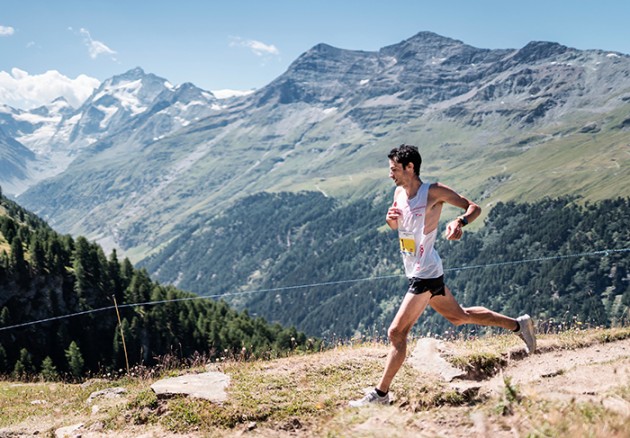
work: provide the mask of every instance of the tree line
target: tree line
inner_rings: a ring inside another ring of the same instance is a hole
[[[241,290],[253,292],[227,300],[235,306],[278,323],[293,325],[311,335],[346,338],[358,335],[383,336],[406,290],[396,233],[384,225],[384,216],[391,201],[391,193],[344,203],[315,192],[300,193],[261,193],[247,198],[231,207],[229,215],[207,218],[202,217],[162,252],[143,262],[148,271],[164,282],[179,280],[182,287],[197,293],[219,294]],[[482,305],[512,316],[528,313],[544,324],[580,323],[605,326],[628,323],[630,301],[630,263],[627,251],[578,256],[573,255],[607,249],[630,247],[630,198],[619,198],[590,203],[573,196],[530,203],[499,203],[492,208],[481,227],[474,232],[467,228],[461,241],[451,242],[438,238],[437,248],[444,261],[447,283],[463,306]],[[453,331],[452,325],[430,310],[420,319],[417,330],[423,334]],[[206,258],[214,261],[207,276],[200,275]],[[523,261],[515,264],[491,266],[495,263]],[[462,327],[459,331],[476,330],[480,328]],[[481,266],[474,269],[457,269],[471,266]],[[451,219],[446,211],[443,220]]]
[[[252,357],[267,357],[279,355],[295,349],[318,349],[321,341],[309,338],[294,328],[269,323],[261,317],[251,317],[247,311],[237,311],[222,300],[202,299],[198,296],[152,280],[145,269],[136,269],[127,258],[120,261],[115,250],[107,257],[100,246],[84,238],[58,234],[41,219],[0,195],[0,374],[22,378],[39,374],[43,376],[69,376],[80,378],[88,374],[125,368],[124,337],[129,364],[153,365],[161,356],[173,355],[181,359],[203,354],[212,361],[225,356]],[[46,319],[51,321],[3,330],[2,328]],[[120,305],[120,325],[113,303]],[[69,318],[50,319],[75,314]]]

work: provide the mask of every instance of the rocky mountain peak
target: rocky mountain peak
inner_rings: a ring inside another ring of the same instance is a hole
[[[83,105],[90,105],[104,96],[104,95],[117,97],[120,101],[128,101],[130,98],[139,100],[144,106],[151,102],[164,90],[172,87],[166,79],[157,76],[153,74],[146,74],[142,68],[137,67],[120,75],[117,75],[105,81],[95,90],[93,94]]]
[[[143,69],[141,67],[137,67],[122,74],[114,76],[110,79],[112,83],[117,83],[122,81],[126,81],[135,80],[141,79],[147,76]]]
[[[317,56],[334,57],[339,55],[346,50],[335,47],[325,43],[321,43],[314,46],[306,52],[298,59],[303,58],[307,58]]]
[[[440,35],[436,33],[428,31],[421,31],[404,41],[405,42],[434,47],[436,46],[441,47],[452,46],[456,46],[465,45],[462,41]]]
[[[209,91],[204,90],[199,88],[190,82],[186,82],[178,86],[174,90],[174,95],[176,100],[184,102],[189,102],[196,99],[201,99],[205,101],[215,101],[216,97]]]
[[[293,75],[320,73],[335,74],[348,67],[348,62],[353,62],[374,55],[374,52],[357,51],[338,48],[327,44],[322,43],[313,47],[295,60],[289,67],[286,74]]]
[[[566,53],[574,50],[555,42],[536,41],[532,41],[516,52],[513,58],[515,60],[522,63],[534,63],[544,59],[547,59],[562,55]]]
[[[282,104],[297,102],[332,102],[349,92],[363,80],[369,77],[376,72],[378,61],[378,53],[374,52],[341,49],[330,45],[321,43],[313,47],[296,59],[284,73],[258,93],[258,104],[262,105],[274,100]]]
[[[425,60],[434,57],[444,57],[445,53],[464,47],[468,47],[463,42],[449,38],[430,32],[420,32],[412,37],[394,45],[387,46],[381,49],[380,54],[387,56],[392,56],[399,59],[403,59],[413,57],[420,60]]]

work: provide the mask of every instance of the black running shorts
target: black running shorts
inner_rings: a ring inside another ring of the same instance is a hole
[[[421,294],[425,292],[431,292],[432,297],[438,295],[445,295],[444,275],[436,278],[425,279],[414,277],[408,279],[409,285],[408,293],[417,294],[415,295]]]

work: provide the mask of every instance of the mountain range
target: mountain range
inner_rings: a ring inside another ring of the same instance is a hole
[[[105,81],[81,107],[74,110],[63,99],[28,112],[5,107],[0,110],[3,171],[0,182],[6,193],[21,194],[23,204],[48,218],[59,230],[99,237],[114,236],[112,244],[128,251],[135,247],[137,222],[164,210],[177,212],[157,220],[155,240],[135,258],[162,244],[168,224],[186,222],[192,212],[213,213],[240,195],[261,190],[319,190],[342,197],[370,187],[386,187],[382,158],[390,146],[403,142],[419,144],[432,173],[454,182],[466,181],[473,195],[515,197],[515,185],[540,184],[549,194],[575,191],[574,183],[566,184],[564,177],[599,169],[608,174],[621,169],[626,153],[618,154],[630,122],[627,109],[630,101],[629,56],[600,50],[580,51],[555,43],[533,42],[520,49],[484,50],[425,31],[407,40],[374,52],[344,50],[320,44],[305,52],[277,79],[251,95],[225,102],[189,83],[174,87],[167,81],[138,68]],[[525,155],[542,166],[534,173],[547,175],[549,182],[533,181],[524,167],[512,163]],[[599,183],[615,184],[602,175],[585,188],[587,197],[605,198]],[[572,152],[563,166],[549,166],[555,148]],[[597,158],[597,166],[583,165],[592,155]],[[491,168],[474,176],[478,167]],[[627,171],[621,181],[628,184]]]
[[[93,152],[92,146],[107,137],[123,133],[123,139],[132,138],[134,142],[141,145],[150,143],[205,116],[218,108],[217,100],[211,93],[200,89],[189,83],[175,87],[167,81],[152,74],[146,74],[140,67],[104,81],[80,107],[75,110],[62,96],[47,105],[27,111],[4,106],[0,107],[0,135],[8,138],[6,150],[14,152],[2,161],[4,169],[1,182],[7,193],[18,194],[42,180],[62,173],[84,152]]]
[[[80,108],[74,109],[61,99],[29,112],[0,107],[0,183],[5,193],[17,195],[20,203],[45,218],[57,230],[94,239],[107,249],[115,248],[139,263],[163,252],[190,251],[196,244],[193,237],[183,249],[171,246],[216,218],[229,217],[231,210],[257,193],[319,192],[312,202],[332,199],[329,210],[359,200],[391,196],[392,184],[387,177],[387,151],[402,142],[418,145],[423,157],[422,178],[442,181],[482,204],[486,212],[500,201],[533,201],[546,197],[573,195],[592,201],[627,195],[630,184],[630,55],[602,50],[578,50],[552,42],[532,42],[519,49],[482,49],[429,32],[421,32],[408,39],[375,51],[346,50],[320,43],[298,57],[280,77],[251,94],[222,101],[189,83],[174,87],[165,80],[138,68],[105,81]],[[174,283],[192,274],[185,268],[159,280]],[[249,279],[261,266],[251,266],[244,275]],[[255,230],[260,237],[266,229]]]

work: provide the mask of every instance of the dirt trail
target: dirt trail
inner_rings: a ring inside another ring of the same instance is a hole
[[[598,399],[598,397],[621,384],[630,382],[630,339],[570,350],[554,350],[542,343],[539,347],[539,352],[521,359],[508,361],[508,366],[497,375],[488,379],[473,381],[463,379],[462,372],[448,363],[443,357],[448,354],[448,347],[436,340],[427,338],[419,341],[410,359],[410,363],[417,368],[437,376],[451,383],[451,387],[458,390],[477,387],[483,391],[499,393],[505,389],[505,379],[510,379],[511,384],[520,387],[532,395],[547,398],[582,401]],[[626,406],[620,411],[630,416],[630,406],[621,400]]]
[[[474,388],[478,393],[500,398],[506,392],[506,378],[521,396],[534,400],[559,400],[568,403],[586,401],[593,402],[626,418],[630,418],[630,403],[619,395],[618,389],[630,383],[630,339],[567,350],[560,349],[555,345],[539,342],[539,353],[524,357],[522,348],[516,348],[502,371],[493,377],[477,380],[465,380],[462,372],[451,365],[445,358],[457,352],[449,351],[450,346],[434,339],[426,338],[418,341],[408,363],[433,378],[448,382],[451,388],[460,392]],[[399,408],[395,405],[390,407],[376,406],[357,411],[349,409],[343,410],[333,422],[346,423],[345,436],[356,437],[396,436],[401,437],[506,437],[520,436],[523,431],[531,430],[537,425],[522,425],[527,419],[517,415],[504,417],[500,420],[477,406],[444,406],[426,411],[413,412]],[[311,436],[326,436],[329,424],[324,422],[298,431],[287,432],[261,424],[251,431],[240,428],[225,432],[225,436],[278,437]],[[163,438],[184,436],[169,433],[158,426],[131,426],[124,431],[126,436],[158,437]],[[32,436],[31,432],[47,429],[41,424],[23,424],[0,431],[0,437],[12,437]],[[67,436],[90,438],[120,436],[121,431],[81,429],[69,432]],[[190,433],[185,436],[197,437],[204,434]],[[50,418],[50,426],[57,422]],[[69,424],[76,419],[68,419]],[[64,436],[63,431],[56,436]]]
[[[552,351],[528,357],[509,366],[502,374],[484,382],[485,386],[494,391],[501,391],[505,387],[504,378],[509,377],[512,383],[523,387],[539,397],[547,398],[582,401],[602,401],[606,406],[606,401],[610,402],[610,408],[617,407],[621,414],[630,415],[630,404],[619,398],[615,399],[605,393],[623,384],[630,383],[630,338],[622,341],[596,345],[590,347],[574,350]]]

